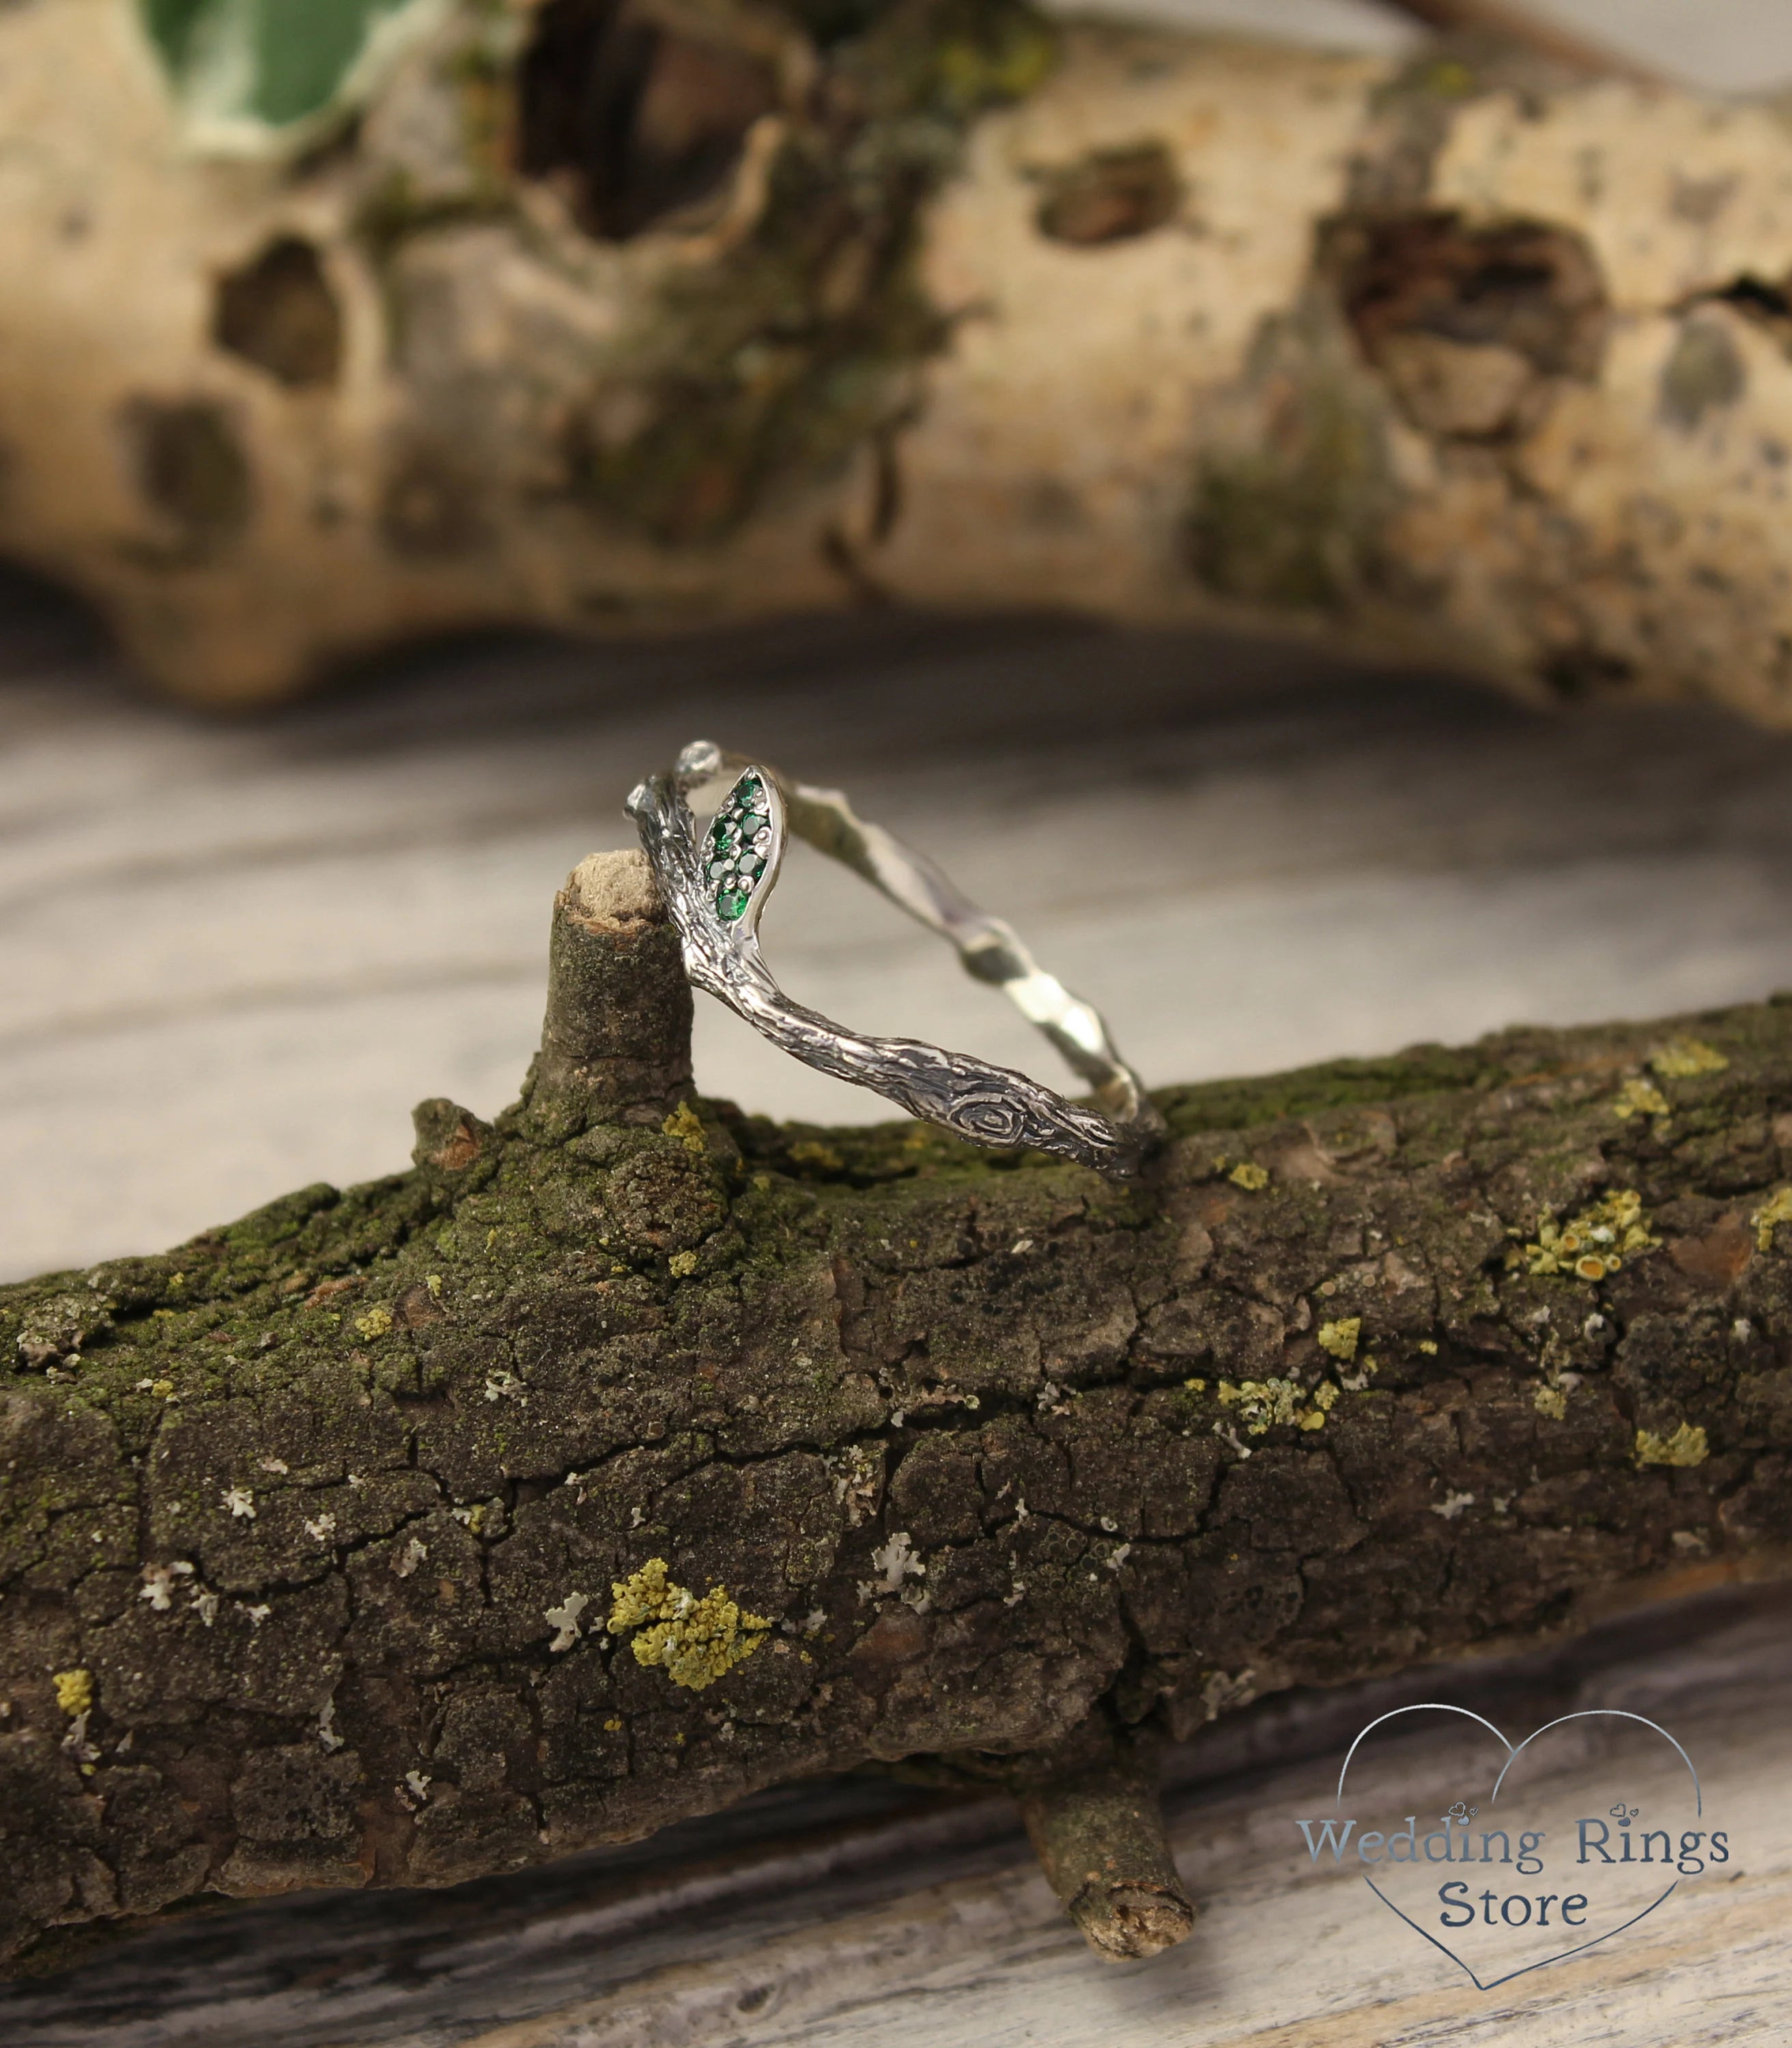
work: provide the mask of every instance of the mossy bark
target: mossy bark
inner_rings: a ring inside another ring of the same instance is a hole
[[[1143,1787],[1149,1748],[1274,1687],[1333,1682],[1573,1629],[1616,1604],[1786,1569],[1792,1518],[1792,1006],[1776,1002],[1667,1026],[1511,1032],[1480,1044],[1162,1094],[1172,1137],[1133,1187],[1041,1158],[986,1155],[917,1126],[828,1131],[776,1125],[689,1094],[687,991],[638,860],[617,855],[581,867],[559,900],[545,1048],[518,1104],[491,1127],[443,1102],[423,1106],[414,1169],[357,1189],[309,1189],[176,1250],[0,1290],[7,1375],[0,1394],[0,1911],[15,1968],[61,1956],[83,1922],[307,1885],[442,1884],[646,1833],[801,1774],[917,1760],[1014,1790],[1065,1897],[1104,1953],[1143,1953],[1188,1924]]]

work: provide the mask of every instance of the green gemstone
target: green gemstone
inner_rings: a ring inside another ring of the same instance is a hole
[[[747,892],[741,890],[727,890],[719,893],[715,900],[717,913],[723,921],[736,921],[743,913],[749,899]]]
[[[739,830],[737,824],[730,818],[721,816],[716,820],[711,830],[711,838],[718,848],[727,848],[737,843],[739,837]]]
[[[735,800],[743,805],[756,806],[762,796],[762,787],[757,777],[748,776],[737,785],[734,794]]]
[[[745,854],[741,856],[739,863],[739,872],[748,883],[755,882],[764,871],[766,861],[756,854]]]

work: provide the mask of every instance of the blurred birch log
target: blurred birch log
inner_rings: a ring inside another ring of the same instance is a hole
[[[88,594],[146,675],[193,702],[241,705],[285,696],[342,661],[409,636],[501,623],[615,632],[875,600],[946,607],[1059,605],[1123,619],[1270,621],[1553,687],[1717,698],[1771,723],[1791,721],[1792,139],[1782,113],[1607,77],[1506,41],[1439,41],[1406,64],[1107,25],[1053,29],[1014,0],[551,0],[533,6],[391,0],[380,64],[354,69],[359,103],[277,124],[217,111],[223,58],[192,59],[174,0],[45,0],[0,16],[0,549]]]

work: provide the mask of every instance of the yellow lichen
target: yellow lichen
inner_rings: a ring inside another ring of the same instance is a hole
[[[1533,1405],[1536,1412],[1550,1419],[1561,1420],[1565,1418],[1567,1403],[1565,1392],[1558,1387],[1541,1385],[1534,1391]]]
[[[1250,1380],[1235,1383],[1223,1379],[1218,1384],[1218,1397],[1222,1405],[1238,1407],[1248,1434],[1258,1437],[1266,1433],[1271,1426],[1290,1425],[1297,1421],[1303,1390],[1297,1381],[1277,1378],[1263,1381]]]
[[[700,1120],[687,1101],[680,1104],[665,1120],[661,1127],[664,1134],[678,1139],[687,1151],[701,1158],[707,1151],[707,1142]]]
[[[1255,1162],[1244,1162],[1232,1167],[1228,1177],[1232,1183],[1247,1191],[1259,1191],[1269,1184],[1270,1176],[1266,1169]]]
[[[1456,60],[1449,60],[1433,65],[1425,75],[1425,82],[1430,90],[1442,97],[1451,99],[1463,99],[1476,90],[1476,74],[1466,65]]]
[[[789,1156],[793,1163],[824,1172],[839,1172],[845,1169],[845,1158],[836,1148],[817,1140],[805,1139],[792,1144],[789,1149]]]
[[[1649,1064],[1654,1072],[1665,1078],[1683,1079],[1724,1071],[1731,1064],[1726,1057],[1707,1043],[1689,1038],[1678,1038],[1656,1049],[1650,1057]]]
[[[1749,1220],[1755,1228],[1758,1249],[1763,1252],[1771,1251],[1772,1246],[1772,1232],[1778,1224],[1792,1222],[1792,1186],[1778,1190],[1763,1206],[1754,1212]]]
[[[364,1340],[374,1340],[388,1334],[394,1327],[394,1319],[389,1309],[383,1307],[374,1307],[356,1318],[354,1325],[356,1332]]]
[[[1617,1190],[1563,1224],[1544,1224],[1536,1240],[1523,1247],[1531,1275],[1570,1274],[1596,1282],[1620,1270],[1626,1259],[1658,1246],[1661,1239],[1650,1233],[1639,1194],[1631,1190]]]
[[[1424,1339],[1418,1341],[1418,1348],[1421,1352],[1428,1356],[1437,1356],[1439,1347],[1436,1341],[1429,1339]]]
[[[1204,1378],[1191,1378],[1185,1380],[1184,1383],[1185,1388],[1189,1391],[1201,1394],[1206,1391],[1207,1383]]]
[[[613,1605],[607,1623],[611,1635],[634,1631],[630,1647],[639,1665],[663,1668],[673,1683],[692,1690],[702,1690],[753,1653],[772,1625],[769,1619],[743,1612],[720,1585],[700,1599],[689,1589],[669,1581],[665,1560],[654,1557],[623,1581],[612,1583]]]
[[[1352,1317],[1325,1322],[1321,1325],[1317,1340],[1321,1348],[1340,1362],[1348,1363],[1355,1359],[1361,1331],[1361,1317]]]
[[[673,1278],[686,1278],[696,1271],[698,1263],[696,1253],[688,1250],[673,1254],[668,1260],[668,1270]]]
[[[1224,1406],[1237,1407],[1247,1434],[1261,1437],[1274,1426],[1294,1425],[1309,1431],[1323,1428],[1326,1414],[1337,1399],[1337,1389],[1325,1382],[1313,1391],[1309,1399],[1298,1380],[1276,1378],[1234,1383],[1222,1379],[1217,1387],[1218,1398]]]
[[[1671,1105],[1653,1084],[1643,1076],[1635,1076],[1625,1082],[1613,1104],[1615,1113],[1621,1121],[1639,1115],[1665,1115],[1670,1113]]]
[[[53,1674],[52,1680],[59,1709],[72,1718],[91,1712],[95,1702],[91,1674],[85,1669],[74,1669]]]
[[[665,1560],[654,1558],[622,1582],[612,1582],[613,1605],[608,1623],[611,1633],[637,1627],[649,1620],[659,1618],[661,1609],[671,1591]]]
[[[1638,1466],[1693,1467],[1704,1463],[1710,1453],[1705,1428],[1681,1422],[1670,1436],[1664,1437],[1639,1429],[1635,1438],[1634,1455]]]

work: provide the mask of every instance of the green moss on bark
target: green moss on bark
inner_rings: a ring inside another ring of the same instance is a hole
[[[417,1168],[359,1189],[310,1189],[165,1255],[1,1290],[0,1767],[17,1852],[0,1890],[9,1948],[27,1957],[59,1922],[156,1909],[204,1888],[444,1882],[638,1833],[810,1771],[922,1757],[1007,1756],[1029,1785],[1095,1726],[1177,1735],[1253,1695],[1551,1631],[1684,1569],[1773,1571],[1792,1538],[1792,1395],[1779,1356],[1792,1325],[1792,1251],[1753,1221],[1792,1171],[1792,1009],[1771,1005],[1700,1018],[1692,1027],[1728,1064],[1658,1077],[1667,1116],[1621,1119],[1613,1107],[1663,1041],[1660,1027],[1508,1034],[1479,1045],[1165,1094],[1173,1135],[1141,1185],[1119,1189],[1060,1162],[986,1155],[907,1124],[836,1132],[778,1127],[683,1094],[677,1019],[657,1034],[646,1005],[626,1047],[580,1010],[608,949],[644,988],[664,974],[663,925],[562,902],[548,1047],[523,1102],[491,1127],[440,1102],[421,1108]],[[694,1691],[605,1629],[612,1592],[658,1560],[671,1580],[771,1625]],[[1531,1270],[1522,1249],[1619,1189],[1636,1190],[1658,1240],[1598,1280]],[[1127,1896],[1090,1907],[1106,1929],[1158,1908]],[[72,1717],[56,1676],[83,1670],[91,1705]],[[1638,1445],[1704,1448],[1662,1463]]]

